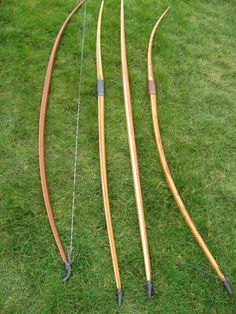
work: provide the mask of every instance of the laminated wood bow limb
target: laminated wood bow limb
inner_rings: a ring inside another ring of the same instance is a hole
[[[130,155],[132,171],[134,186],[138,216],[140,233],[143,252],[145,269],[147,282],[146,283],[147,292],[149,299],[152,294],[151,271],[151,267],[149,251],[145,220],[143,203],[140,179],[140,175],[138,165],[138,160],[134,129],[132,111],[132,104],[130,87],[129,82],[128,68],[126,51],[125,28],[124,2],[125,0],[121,0],[121,53],[122,71],[123,81],[124,99],[126,115],[128,136]]]
[[[53,234],[54,238],[65,267],[67,273],[65,279],[64,277],[63,282],[66,282],[69,278],[71,274],[71,264],[66,254],[61,240],[59,235],[54,216],[53,211],[51,204],[49,192],[48,187],[46,171],[45,150],[45,137],[46,117],[48,102],[53,71],[54,66],[58,49],[65,30],[72,17],[82,6],[87,0],[81,0],[80,2],[68,16],[62,26],[56,38],[50,57],[45,77],[41,105],[40,117],[39,128],[39,159],[40,171],[41,183],[45,205],[49,221]]]
[[[217,263],[196,227],[185,206],[181,198],[177,189],[174,181],[170,172],[163,148],[162,140],[160,131],[158,119],[157,102],[156,87],[154,74],[153,70],[152,57],[153,44],[156,32],[163,18],[165,17],[169,10],[169,6],[158,20],[155,25],[152,31],[150,38],[148,52],[148,86],[150,98],[152,115],[153,125],[156,143],[159,154],[162,167],[168,184],[173,196],[180,211],[186,223],[190,229],[198,243],[201,248],[205,254],[210,264],[214,270],[229,294],[233,293],[232,292],[230,282],[224,275],[221,271]]]
[[[110,209],[108,187],[108,182],[106,166],[106,156],[105,133],[105,122],[104,115],[105,91],[102,60],[101,45],[101,32],[102,18],[104,6],[104,1],[102,0],[99,14],[97,30],[96,58],[97,62],[97,84],[98,106],[98,113],[99,135],[99,146],[100,166],[102,189],[103,199],[105,214],[108,236],[110,247],[114,272],[117,288],[118,300],[118,304],[121,305],[122,301],[122,295],[121,282],[118,261],[115,243],[113,230],[111,213]]]

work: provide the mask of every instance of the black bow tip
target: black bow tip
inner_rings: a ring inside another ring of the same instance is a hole
[[[146,286],[147,294],[149,299],[152,297],[153,293],[153,289],[151,281],[147,281]]]
[[[232,287],[229,279],[226,278],[223,282],[222,282],[225,288],[230,296],[232,295]]]
[[[67,260],[64,264],[66,272],[66,275],[63,280],[63,283],[66,283],[69,279],[71,277],[72,271],[72,267],[70,262],[68,261]]]

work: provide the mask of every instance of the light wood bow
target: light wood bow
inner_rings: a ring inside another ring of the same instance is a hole
[[[128,69],[126,50],[125,29],[124,0],[121,0],[121,53],[122,71],[123,81],[124,99],[126,114],[128,136],[130,155],[132,171],[134,186],[136,201],[137,210],[138,212],[139,226],[141,238],[146,276],[147,281],[146,285],[148,297],[150,298],[152,294],[151,271],[151,267],[149,251],[145,219],[143,203],[138,163],[138,159],[137,152],[133,122],[131,93],[130,89]]]
[[[167,14],[169,10],[169,6],[166,10],[157,21],[152,31],[150,38],[148,52],[148,86],[150,98],[152,115],[153,125],[156,143],[160,158],[162,168],[168,184],[177,205],[185,221],[198,243],[201,248],[205,254],[210,264],[217,274],[219,278],[230,295],[232,293],[231,288],[230,282],[224,275],[221,271],[217,263],[196,227],[185,206],[181,198],[177,189],[174,181],[171,174],[164,151],[163,147],[158,118],[157,103],[156,87],[154,74],[152,60],[152,56],[153,44],[156,32],[160,24],[163,19]]]
[[[101,30],[102,18],[104,6],[104,1],[102,0],[99,14],[97,30],[96,58],[97,62],[97,82],[98,104],[98,113],[99,135],[99,145],[100,167],[102,188],[104,208],[107,228],[108,236],[110,247],[114,272],[117,287],[118,303],[120,306],[122,302],[122,292],[120,275],[117,255],[113,230],[112,222],[112,218],[110,209],[108,187],[108,182],[106,164],[106,155],[105,132],[104,110],[105,94],[105,88],[103,70],[102,60],[101,45]]]

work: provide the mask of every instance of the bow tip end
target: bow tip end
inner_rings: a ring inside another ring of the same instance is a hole
[[[123,289],[119,288],[117,290],[117,301],[119,306],[123,305],[122,304],[122,300],[123,296],[122,290]]]
[[[230,296],[232,295],[232,288],[230,280],[227,278],[222,282],[224,287]]]
[[[67,260],[64,264],[66,272],[66,276],[63,278],[62,282],[65,283],[68,281],[72,274],[72,266],[70,262],[68,261]]]
[[[153,294],[153,290],[152,283],[151,281],[147,281],[146,286],[147,295],[149,299],[151,298]]]

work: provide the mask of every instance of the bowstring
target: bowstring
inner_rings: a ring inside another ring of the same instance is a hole
[[[84,49],[85,37],[86,29],[86,25],[87,7],[87,3],[86,1],[84,5],[83,26],[82,35],[81,48],[81,52],[80,73],[78,91],[77,104],[77,108],[76,129],[75,148],[74,157],[73,178],[73,190],[72,194],[71,215],[71,222],[70,239],[70,243],[68,257],[70,263],[72,263],[73,244],[74,234],[74,221],[75,217],[76,197],[76,190],[77,174],[78,154],[79,142],[78,144],[79,138],[80,114],[81,96],[81,91],[83,75],[83,71]]]

